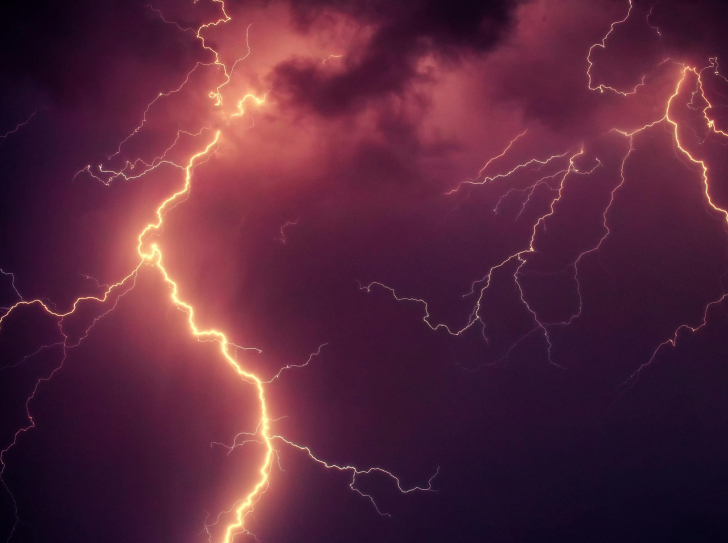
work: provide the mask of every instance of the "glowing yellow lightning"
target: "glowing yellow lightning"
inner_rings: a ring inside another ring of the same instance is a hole
[[[180,298],[178,285],[170,276],[163,264],[161,251],[157,243],[152,243],[148,252],[144,248],[144,242],[150,233],[158,230],[162,227],[165,210],[190,191],[192,169],[197,159],[207,155],[219,139],[221,131],[217,131],[214,138],[204,150],[192,156],[186,169],[185,184],[180,190],[165,200],[156,211],[158,222],[148,224],[139,236],[138,252],[142,258],[160,270],[166,283],[172,288],[171,297],[174,303],[187,314],[191,332],[198,338],[209,338],[220,343],[221,353],[230,366],[245,380],[255,385],[260,403],[259,433],[266,447],[264,462],[259,469],[260,477],[254,487],[236,509],[236,522],[229,525],[225,533],[224,543],[230,543],[233,537],[243,526],[245,513],[253,504],[267,485],[274,453],[270,435],[270,423],[262,379],[243,369],[229,350],[230,343],[224,333],[215,329],[202,330],[196,325],[193,307]]]

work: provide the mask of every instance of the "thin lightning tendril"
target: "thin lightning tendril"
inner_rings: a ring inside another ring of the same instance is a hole
[[[2,144],[7,137],[18,132],[21,128],[29,123],[38,112],[40,110],[36,109],[26,120],[19,123],[12,129],[1,135],[0,136],[0,144]],[[43,108],[38,108],[41,109]]]

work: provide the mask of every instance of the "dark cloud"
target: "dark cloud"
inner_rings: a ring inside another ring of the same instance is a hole
[[[514,3],[505,1],[475,2],[467,0],[446,3],[433,0],[410,2],[333,2],[325,0],[291,2],[294,20],[303,31],[310,31],[315,21],[333,13],[342,14],[357,21],[375,25],[374,33],[351,58],[344,58],[344,71],[334,73],[323,69],[320,60],[294,59],[277,65],[272,78],[272,84],[277,94],[295,106],[308,106],[321,115],[330,116],[362,109],[368,100],[403,91],[412,81],[427,77],[417,67],[418,60],[428,54],[454,61],[464,54],[485,52],[492,49],[509,30]]]
[[[46,95],[45,106],[78,107],[85,112],[92,110],[98,115],[135,109],[158,89],[168,87],[179,78],[178,70],[208,56],[200,53],[198,45],[171,25],[163,23],[145,2],[106,0],[99,2],[81,0],[71,7],[64,3],[43,1],[32,3],[13,0],[0,5],[0,17],[8,25],[0,37],[0,49],[7,52],[0,57],[0,70],[5,75],[2,84],[4,94],[16,93],[18,83],[28,82]],[[150,91],[141,83],[146,80]]]

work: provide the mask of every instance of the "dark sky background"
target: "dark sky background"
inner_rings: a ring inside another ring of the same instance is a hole
[[[280,440],[268,488],[245,523],[261,542],[589,542],[638,541],[704,542],[728,540],[728,309],[728,221],[728,89],[721,63],[728,65],[728,7],[721,1],[636,1],[615,0],[445,1],[225,0],[229,21],[195,31],[222,16],[220,2],[165,0],[149,6],[135,0],[12,1],[0,6],[0,270],[0,307],[41,298],[65,313],[79,296],[98,296],[138,265],[137,237],[161,202],[184,183],[184,171],[167,163],[134,180],[103,172],[162,156],[183,166],[220,131],[219,145],[193,172],[190,196],[168,213],[157,242],[200,326],[223,330],[241,349],[239,363],[267,381],[286,365],[296,365],[265,386],[273,431],[330,463],[389,469],[406,489],[432,482],[433,492],[400,493],[394,481],[380,473],[357,476],[356,488],[373,497],[380,511],[350,488],[351,473],[327,469]],[[104,303],[84,302],[60,324],[37,305],[19,307],[4,319],[0,331],[0,434],[5,488],[0,493],[0,538],[16,542],[217,542],[230,515],[204,529],[254,486],[264,449],[256,442],[228,449],[238,432],[254,432],[260,411],[254,387],[238,378],[213,344],[196,341],[157,269],[144,265],[128,293]],[[227,81],[212,52],[233,73],[217,106],[210,93]],[[260,106],[248,99],[238,117],[238,101],[247,93],[266,97]]]

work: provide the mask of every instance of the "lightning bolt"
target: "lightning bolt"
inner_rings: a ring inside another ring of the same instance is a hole
[[[164,200],[155,211],[156,220],[147,224],[137,236],[137,251],[140,261],[132,271],[119,281],[110,285],[102,285],[92,278],[98,288],[105,287],[101,295],[78,297],[65,312],[58,311],[53,304],[42,299],[25,300],[15,286],[15,275],[0,269],[3,275],[11,278],[12,287],[19,300],[6,309],[0,317],[0,329],[8,318],[24,307],[37,306],[48,315],[56,319],[62,340],[40,348],[4,370],[19,366],[41,352],[56,347],[62,347],[62,360],[49,375],[38,380],[25,405],[29,424],[16,432],[10,445],[0,452],[0,481],[12,499],[15,519],[8,541],[12,539],[20,519],[16,500],[3,478],[6,467],[3,456],[18,443],[19,437],[36,426],[28,406],[35,397],[41,384],[49,381],[63,367],[69,349],[76,347],[86,338],[96,323],[115,309],[121,298],[133,289],[142,266],[152,268],[160,274],[169,291],[173,305],[186,314],[190,333],[199,341],[219,343],[221,357],[240,379],[254,387],[259,407],[258,425],[253,433],[240,432],[234,439],[229,451],[250,441],[264,445],[265,453],[257,469],[258,477],[251,489],[228,510],[220,513],[217,519],[226,513],[232,513],[235,519],[224,528],[221,543],[231,543],[237,534],[255,535],[245,528],[245,520],[267,489],[274,458],[278,460],[278,452],[273,445],[274,440],[305,452],[311,460],[327,468],[352,473],[351,490],[370,501],[377,512],[383,515],[372,496],[355,487],[357,476],[378,473],[390,477],[402,494],[418,491],[432,491],[432,482],[439,472],[439,466],[426,487],[402,488],[399,478],[379,466],[366,469],[329,463],[313,455],[309,448],[297,444],[279,435],[272,435],[271,423],[281,419],[271,419],[264,386],[271,383],[288,370],[305,367],[320,353],[325,343],[302,364],[290,364],[283,367],[269,380],[265,380],[240,364],[236,358],[237,349],[248,349],[231,342],[223,331],[215,328],[202,328],[196,323],[194,307],[181,296],[179,285],[165,267],[161,247],[152,239],[163,230],[165,215],[189,196],[194,168],[210,159],[221,142],[222,130],[204,127],[195,133],[179,130],[172,144],[159,156],[148,162],[141,159],[127,160],[119,171],[98,165],[98,174],[94,173],[91,165],[86,165],[75,174],[73,180],[85,172],[93,179],[107,186],[117,179],[135,180],[166,164],[184,172],[183,186]],[[183,27],[175,22],[166,20],[158,9],[148,5],[165,23],[174,25],[184,32],[192,31],[203,48],[214,55],[214,62],[197,63],[180,85],[170,91],[158,94],[145,108],[141,123],[120,142],[115,152],[107,156],[108,161],[120,154],[122,146],[144,128],[150,108],[158,101],[181,91],[188,83],[191,75],[201,66],[217,66],[224,72],[225,81],[208,93],[218,107],[223,105],[221,89],[230,82],[237,64],[250,55],[249,35],[250,25],[246,29],[247,53],[235,61],[229,69],[220,59],[219,53],[205,42],[202,31],[229,22],[232,18],[226,13],[224,0],[212,0],[220,6],[222,15],[218,20],[204,24],[196,29]],[[75,314],[80,307],[95,304],[103,306],[107,303],[111,305],[93,318],[91,323],[73,343],[69,343],[69,336],[63,331],[64,319]],[[182,133],[195,138],[211,130],[214,134],[202,150],[190,156],[185,165],[165,158],[177,144]],[[238,100],[236,111],[227,118],[225,126],[234,118],[245,115],[244,103],[249,100],[261,107],[265,102],[267,93],[261,97],[248,93]],[[37,110],[28,119],[0,138],[4,138],[18,130],[32,119]],[[285,243],[284,228],[298,222],[288,222],[281,227],[281,240]],[[205,531],[210,535],[209,528],[218,522],[205,525]],[[241,442],[237,438],[244,435],[251,438]],[[332,55],[328,58],[337,58],[341,55]]]
[[[705,161],[693,155],[680,136],[678,121],[670,114],[673,101],[679,94],[689,75],[694,76],[696,81],[689,107],[699,112],[710,134],[726,138],[728,133],[718,128],[715,120],[710,118],[708,111],[715,107],[706,96],[703,85],[703,73],[708,70],[728,84],[728,79],[718,72],[718,58],[711,57],[706,66],[699,68],[664,57],[654,70],[670,61],[681,68],[681,75],[675,85],[673,94],[668,98],[662,116],[634,130],[629,131],[616,128],[612,130],[628,139],[629,147],[621,162],[619,181],[611,191],[609,201],[602,214],[604,233],[595,246],[580,253],[572,264],[578,299],[578,309],[562,322],[543,322],[527,300],[520,281],[528,255],[536,252],[536,237],[540,227],[545,230],[545,221],[555,213],[555,207],[561,198],[567,177],[571,175],[588,175],[603,165],[597,156],[594,168],[585,172],[577,171],[573,162],[584,150],[569,156],[567,167],[533,182],[524,188],[511,188],[500,197],[492,211],[496,213],[505,198],[517,192],[528,195],[516,219],[520,218],[535,189],[544,184],[555,194],[546,213],[536,218],[528,246],[510,255],[490,268],[483,277],[474,281],[465,297],[475,294],[477,285],[482,285],[472,311],[465,325],[458,329],[452,329],[446,324],[432,322],[428,302],[421,298],[399,296],[393,287],[375,281],[359,288],[369,292],[375,287],[388,291],[397,302],[418,302],[423,308],[423,321],[433,331],[444,330],[451,335],[459,336],[477,323],[481,326],[486,340],[486,324],[479,315],[484,295],[490,286],[493,272],[512,262],[519,262],[513,277],[520,294],[520,301],[532,317],[535,327],[517,339],[494,364],[504,361],[522,341],[540,330],[546,342],[548,361],[557,367],[562,367],[552,359],[549,327],[568,326],[583,314],[583,302],[579,277],[579,264],[586,255],[598,252],[610,234],[607,218],[615,199],[615,195],[625,184],[625,166],[634,151],[634,136],[658,125],[666,126],[671,131],[677,156],[688,165],[696,166],[700,172],[704,195],[708,207],[723,217],[728,233],[728,211],[714,203],[710,193],[709,168]],[[487,169],[496,161],[508,154],[519,139],[527,133],[527,128],[510,141],[501,153],[488,160],[478,173],[476,179],[463,181],[444,195],[452,195],[466,186],[476,186],[506,180],[519,171],[539,171],[544,167],[567,156],[569,151],[542,159],[532,158],[515,166],[507,172],[494,175],[484,175]],[[651,74],[645,74],[633,89],[625,91],[603,84],[595,85],[591,73],[593,67],[592,54],[598,48],[604,50],[608,39],[618,25],[625,23],[633,12],[633,0],[628,0],[627,10],[624,17],[611,23],[606,34],[589,48],[586,59],[587,88],[592,91],[611,92],[626,98],[637,93]],[[719,298],[708,303],[704,309],[702,321],[698,325],[681,324],[670,337],[658,345],[649,359],[638,367],[621,386],[633,386],[642,371],[652,363],[663,347],[675,345],[681,330],[695,332],[707,325],[708,310],[728,298],[728,292],[724,292]],[[661,40],[662,34],[659,28],[650,22],[656,2],[650,9],[645,20]],[[558,178],[557,187],[551,187],[547,182]],[[694,105],[697,98],[703,101],[703,106]]]
[[[669,124],[673,130],[674,139],[677,149],[693,164],[700,168],[706,202],[711,209],[723,216],[724,222],[728,224],[728,211],[715,204],[710,195],[710,183],[708,175],[708,165],[702,160],[693,156],[680,139],[679,134],[679,127],[677,121],[670,117],[670,107],[674,98],[679,95],[681,87],[690,73],[694,74],[697,80],[696,85],[701,97],[707,103],[701,113],[709,128],[714,133],[727,138],[728,134],[719,130],[715,126],[715,122],[708,117],[707,110],[713,107],[704,94],[702,83],[702,74],[704,70],[711,67],[715,69],[717,76],[717,63],[714,59],[710,59],[710,64],[707,68],[699,69],[685,65],[683,65],[682,76],[677,85],[674,93],[668,101],[664,116],[661,120]],[[728,294],[724,292],[718,299],[712,301],[704,307],[703,320],[696,326],[691,326],[686,323],[679,326],[670,337],[657,346],[649,360],[639,366],[622,385],[631,387],[636,383],[642,371],[652,363],[662,348],[668,345],[675,347],[680,331],[687,330],[694,333],[707,325],[708,312],[711,307],[719,304],[725,300]]]

